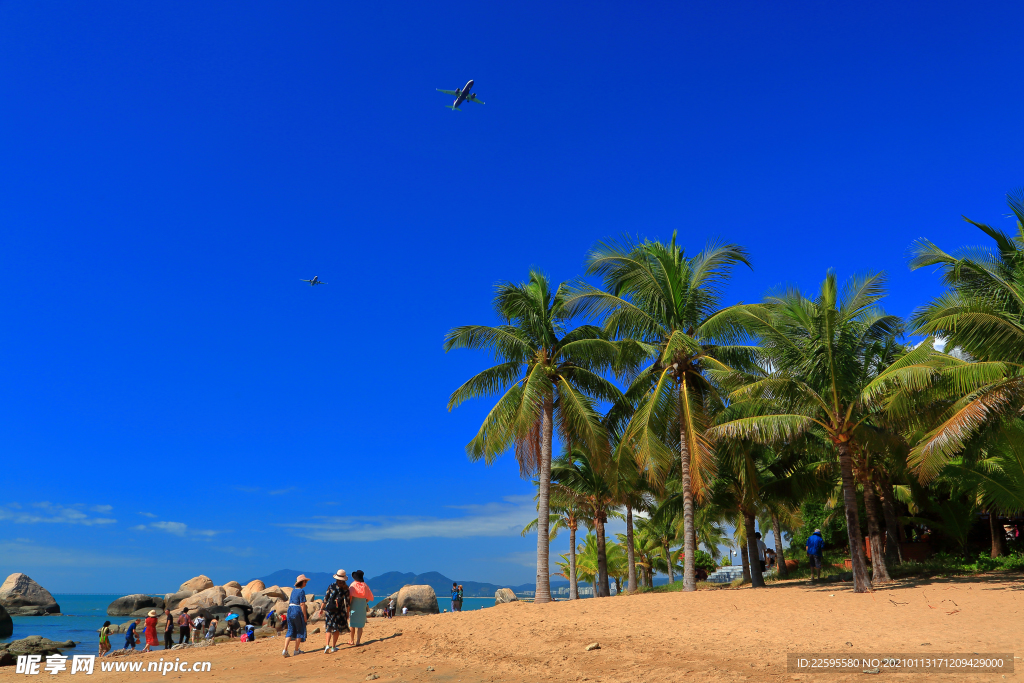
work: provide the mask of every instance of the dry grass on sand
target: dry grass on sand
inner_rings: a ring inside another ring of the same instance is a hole
[[[323,634],[314,635],[306,645],[311,652],[289,659],[281,658],[282,638],[260,640],[253,644],[231,643],[187,651],[186,657],[212,660],[211,674],[94,674],[106,681],[201,680],[237,683],[316,680],[363,681],[375,673],[381,683],[396,681],[476,682],[590,681],[648,683],[671,681],[895,680],[1024,681],[1024,661],[1017,659],[1014,674],[862,674],[795,675],[786,673],[787,652],[865,653],[883,651],[912,653],[943,652],[1024,654],[1024,578],[1017,573],[959,578],[904,580],[869,594],[854,594],[849,585],[782,582],[764,590],[734,589],[629,596],[542,605],[516,603],[460,614],[369,620],[362,648],[343,647],[338,653],[323,655]],[[147,661],[165,656],[157,652],[130,657]],[[587,653],[586,645],[598,641],[599,649]],[[11,666],[0,677],[15,677]]]

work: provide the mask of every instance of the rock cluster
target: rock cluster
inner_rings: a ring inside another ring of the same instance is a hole
[[[60,607],[49,592],[25,574],[21,573],[15,573],[8,576],[0,587],[0,603],[11,616],[42,616],[46,614],[60,614]]]

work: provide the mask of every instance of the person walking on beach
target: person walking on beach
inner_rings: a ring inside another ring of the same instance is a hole
[[[453,582],[451,594],[451,612],[455,613],[458,599],[458,586],[456,582]]]
[[[282,655],[286,657],[290,656],[288,650],[289,643],[295,642],[293,655],[298,655],[303,653],[299,646],[306,640],[306,625],[308,618],[306,599],[304,588],[310,580],[304,575],[299,575],[289,598],[289,604],[287,614],[287,627],[285,643]]]
[[[349,632],[348,620],[349,612],[349,591],[347,583],[348,576],[344,569],[339,569],[333,577],[336,581],[329,586],[326,592],[322,608],[325,621],[325,653],[338,651],[337,643],[341,633]]]
[[[462,611],[464,592],[463,585],[459,584],[457,588],[457,611],[460,612]]]
[[[126,632],[125,644],[123,650],[130,650],[134,651],[136,644],[137,626],[140,621],[141,620],[137,619],[130,623]]]
[[[394,618],[395,614],[395,608],[396,606],[394,597],[391,597],[389,603],[387,613],[389,618]]]
[[[824,541],[820,529],[815,529],[807,541],[805,547],[812,570],[812,579],[816,579],[820,578],[822,567]]]
[[[172,648],[173,644],[174,620],[170,610],[165,609],[164,616],[165,620],[164,631],[164,644],[165,650],[169,650]]]
[[[362,633],[366,623],[367,604],[374,599],[370,589],[364,582],[364,572],[356,569],[353,573],[354,583],[349,587],[350,605],[349,625],[350,629],[350,644],[354,646],[360,646]]]
[[[186,643],[190,643],[190,629],[191,623],[189,615],[189,608],[185,607],[179,615],[177,621],[179,628],[179,639],[178,644]]]
[[[202,630],[205,624],[205,620],[202,614],[198,614],[192,622],[192,631],[191,635],[193,643],[198,643],[202,638]]]
[[[99,644],[98,655],[103,656],[112,649],[109,637],[110,635],[110,628],[111,622],[109,621],[105,621],[99,632]]]
[[[157,615],[155,610],[150,610],[146,616],[144,632],[146,644],[142,651],[143,653],[152,651],[151,648],[158,645],[157,624],[158,620]]]

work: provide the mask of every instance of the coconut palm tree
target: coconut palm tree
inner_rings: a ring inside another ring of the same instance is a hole
[[[538,519],[546,521],[538,526],[536,603],[550,602],[549,553],[549,508],[551,460],[555,428],[564,443],[583,443],[595,453],[606,452],[608,441],[595,406],[595,400],[614,402],[621,398],[621,392],[600,373],[611,366],[618,353],[614,344],[604,339],[600,329],[588,325],[566,330],[574,312],[566,306],[564,285],[553,290],[544,275],[531,271],[528,283],[502,283],[496,286],[493,309],[502,323],[496,326],[472,325],[453,328],[445,336],[444,351],[463,348],[489,351],[498,363],[471,378],[452,393],[447,406],[451,410],[470,398],[501,395],[466,448],[471,460],[492,463],[501,454],[513,448],[524,477],[539,476]]]
[[[992,239],[993,247],[968,247],[949,254],[928,240],[917,241],[910,265],[912,269],[936,266],[948,291],[914,313],[910,321],[915,332],[945,338],[945,348],[953,353],[948,374],[952,376],[945,386],[951,399],[935,425],[928,425],[927,433],[911,450],[909,462],[924,482],[934,477],[950,459],[962,452],[970,440],[985,426],[1009,416],[1019,415],[1024,407],[1024,193],[1024,189],[1007,195],[1007,202],[1016,220],[1016,233],[1012,236],[994,227],[963,218]]]
[[[634,453],[643,472],[653,479],[662,478],[678,453],[684,501],[684,591],[696,590],[695,568],[694,495],[700,495],[713,470],[712,450],[703,433],[710,423],[709,410],[720,398],[708,370],[728,371],[734,363],[748,364],[755,350],[734,344],[742,335],[732,319],[721,311],[724,286],[736,264],[749,264],[746,250],[735,244],[711,244],[690,258],[677,246],[675,232],[670,243],[629,241],[599,243],[587,259],[587,274],[601,276],[603,290],[580,281],[570,298],[573,309],[591,316],[606,317],[605,329],[611,337],[629,342],[620,346],[619,366],[639,370],[626,393],[628,403],[638,406],[621,438]]]
[[[610,517],[622,517],[621,513],[612,509],[615,501],[613,488],[585,447],[576,446],[568,449],[552,465],[551,475],[552,483],[552,499],[562,506],[573,505],[586,512],[596,533],[597,569],[597,582],[595,586],[595,597],[605,597],[610,595],[607,570],[605,525]]]
[[[567,555],[568,569],[564,574],[570,584],[569,591],[569,599],[574,600],[579,598],[576,568],[576,534],[581,523],[587,528],[591,528],[585,511],[573,501],[569,501],[568,504],[550,504],[549,526],[550,530],[549,540],[553,542],[560,530],[569,530],[570,549]],[[523,528],[521,537],[535,531],[538,523],[538,519],[534,519]]]
[[[900,318],[886,314],[877,307],[886,292],[882,273],[851,278],[841,291],[834,273],[829,271],[814,300],[793,289],[767,299],[764,304],[741,307],[747,328],[761,341],[770,371],[765,378],[755,376],[729,396],[733,402],[751,401],[757,408],[756,413],[720,424],[710,431],[715,438],[740,438],[770,444],[780,444],[810,430],[820,430],[838,451],[843,497],[853,568],[855,593],[870,590],[858,513],[857,486],[854,468],[859,432],[869,429],[866,423],[878,412],[881,389],[894,381],[892,376],[919,358],[906,356],[882,371],[865,365],[871,358],[867,348],[901,332]]]

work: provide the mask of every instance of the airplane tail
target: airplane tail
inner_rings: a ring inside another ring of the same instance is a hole
[[[459,108],[452,105],[446,105],[446,107],[453,110],[454,111],[462,111]]]

